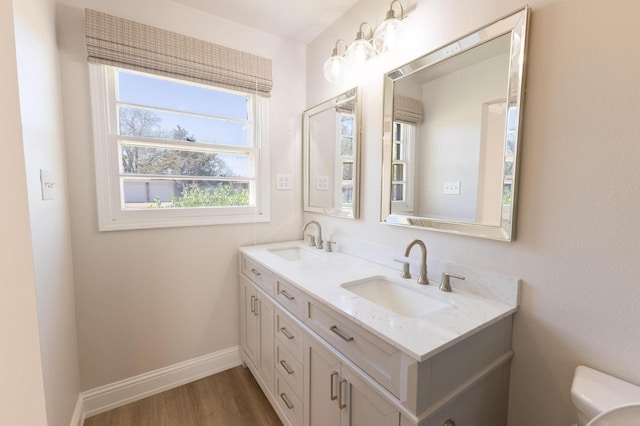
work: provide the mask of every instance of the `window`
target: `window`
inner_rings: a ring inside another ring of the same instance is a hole
[[[93,106],[98,203],[100,230],[111,230],[269,221],[266,120],[268,100],[260,96],[103,65],[90,64]]]
[[[392,175],[391,199],[392,203],[392,211],[396,214],[403,212],[407,213],[412,211],[414,201],[412,185],[414,169],[413,171],[414,151],[415,125],[403,122],[395,121],[393,127]]]
[[[353,206],[354,176],[354,161],[355,157],[354,138],[354,115],[349,113],[337,113],[337,118],[338,124],[337,135],[339,158],[337,171],[339,175],[336,180],[341,183],[339,187],[340,194],[337,199],[341,199],[341,208],[351,210]]]

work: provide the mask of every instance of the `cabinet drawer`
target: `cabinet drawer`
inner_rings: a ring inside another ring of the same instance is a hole
[[[273,297],[275,293],[275,278],[266,268],[243,255],[241,259],[242,265],[242,273],[258,286],[270,296]]]
[[[312,329],[371,376],[395,396],[399,398],[401,382],[402,352],[369,332],[356,325],[347,318],[312,300],[309,304],[307,316],[305,323]]]
[[[276,338],[280,345],[288,350],[295,358],[298,362],[302,362],[303,352],[303,331],[301,326],[299,325],[285,313],[278,309],[276,312]]]
[[[280,304],[297,317],[302,320],[304,317],[304,308],[305,300],[304,293],[293,285],[280,278],[276,278],[276,293],[275,298]]]
[[[275,368],[286,381],[297,395],[301,396],[303,393],[303,368],[301,363],[286,349],[278,342],[276,344],[276,359]]]
[[[300,398],[281,376],[277,371],[276,376],[276,390],[275,399],[291,423],[296,426],[302,426],[303,420],[303,406]]]

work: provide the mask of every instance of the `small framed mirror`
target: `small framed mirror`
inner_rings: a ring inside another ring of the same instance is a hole
[[[386,74],[384,84],[382,197],[381,220],[387,224],[415,227],[507,241],[514,239],[518,164],[529,8],[524,8]]]
[[[360,131],[360,88],[353,88],[335,97],[309,109],[303,113],[303,168],[304,210],[339,217],[354,219],[359,217]]]

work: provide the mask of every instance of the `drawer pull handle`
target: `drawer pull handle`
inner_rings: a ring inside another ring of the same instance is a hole
[[[334,392],[335,390],[335,383],[334,378],[338,378],[338,373],[335,371],[331,373],[330,378],[330,397],[331,401],[336,401],[334,400],[338,399],[338,395]]]
[[[282,295],[290,301],[294,300],[295,298],[295,297],[290,295],[285,291],[287,290],[281,290],[280,293]]]
[[[339,398],[338,405],[339,409],[343,409],[348,406],[347,405],[344,401],[344,397],[346,396],[346,392],[343,392],[343,389],[344,385],[348,383],[346,379],[342,379],[339,383],[339,395],[338,400]]]
[[[455,422],[453,420],[449,419],[445,421],[442,426],[456,426]]]
[[[294,372],[288,365],[285,360],[281,360],[280,363],[283,368],[287,373],[287,374],[292,375]]]
[[[354,340],[354,339],[355,338],[344,335],[342,332],[339,331],[337,326],[335,325],[334,325],[330,327],[330,330],[336,334],[345,341],[348,342],[350,342]]]
[[[260,272],[254,268],[252,268],[251,271],[255,276],[261,276],[261,272]]]
[[[281,327],[283,328],[280,328],[280,332],[289,340],[295,339],[293,338],[296,336],[294,336],[288,332],[288,331],[285,327]]]
[[[281,398],[284,402],[289,410],[293,409],[294,407],[294,406],[289,399],[285,393],[281,393],[280,396]]]

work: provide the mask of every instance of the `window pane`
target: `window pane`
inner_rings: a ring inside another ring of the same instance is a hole
[[[404,184],[393,184],[392,186],[391,197],[392,201],[404,201]]]
[[[404,175],[404,164],[393,164],[393,168],[392,179],[394,181],[403,181],[405,180]]]
[[[118,70],[118,101],[138,104],[188,112],[207,114],[239,119],[248,119],[249,101],[247,95],[237,94],[191,84],[178,82],[157,77],[143,75],[123,70]]]
[[[121,144],[121,173],[170,175],[189,176],[234,177],[249,177],[250,161],[249,155],[203,152],[138,146],[126,144]]]
[[[398,143],[397,142],[393,144],[393,160],[395,161],[399,161],[404,159],[403,156],[403,145],[400,143]]]
[[[250,131],[248,124],[216,119],[193,116],[185,114],[155,111],[146,109],[120,106],[119,111],[119,134],[126,136],[184,140],[202,143],[238,146],[249,146]]]
[[[503,205],[511,205],[512,199],[512,183],[505,183],[503,186]]]
[[[341,137],[341,156],[345,157],[349,157],[353,155],[353,138],[351,137]]]
[[[395,124],[394,129],[395,129],[393,137],[394,142],[395,141],[400,141],[402,138],[401,128],[401,124],[396,122],[393,124]]]
[[[348,162],[344,162],[343,165],[342,180],[353,180],[353,163]]]
[[[250,182],[242,181],[230,182],[164,179],[123,179],[123,199],[125,209],[183,208],[187,207],[246,206],[250,204],[249,190]]]
[[[347,136],[352,136],[353,134],[353,125],[354,117],[352,116],[342,116],[340,122],[341,134]]]
[[[514,162],[512,161],[506,161],[505,164],[505,168],[504,175],[507,176],[512,176],[513,174],[513,170]]]
[[[343,183],[342,188],[342,203],[345,204],[352,204],[353,202],[353,184],[349,183]]]

